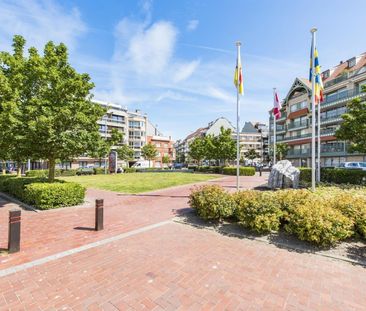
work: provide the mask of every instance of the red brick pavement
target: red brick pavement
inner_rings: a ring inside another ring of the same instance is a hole
[[[83,207],[67,208],[45,211],[38,213],[27,211],[22,211],[21,253],[9,255],[0,255],[0,270],[5,268],[27,262],[86,244],[151,224],[169,219],[188,208],[187,199],[192,185],[186,185],[138,195],[128,195],[102,190],[88,190],[87,198],[91,203]],[[98,232],[76,229],[77,227],[86,229],[94,226],[94,212],[93,203],[96,198],[103,198],[105,202],[105,230]],[[0,248],[7,248],[7,234],[8,210],[16,205],[0,200],[0,239]],[[266,177],[252,176],[254,177],[241,177],[241,185],[247,189],[265,183]],[[219,184],[230,190],[235,190],[235,177],[229,176],[205,183]]]
[[[139,234],[10,275],[0,279],[0,310],[334,310],[366,310],[366,284],[365,269],[345,263],[307,254],[299,254],[254,241],[226,237],[211,231],[202,230],[175,223],[171,223],[144,233]]]

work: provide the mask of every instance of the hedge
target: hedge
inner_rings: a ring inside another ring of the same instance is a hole
[[[331,246],[351,236],[359,236],[366,240],[366,194],[365,189],[342,189],[334,187],[328,187],[318,188],[315,193],[305,189],[295,190],[264,191],[246,190],[235,193],[229,193],[219,186],[203,186],[192,191],[189,202],[190,206],[195,209],[200,217],[211,220],[221,220],[232,216],[240,224],[254,231],[261,233],[280,230],[281,228],[303,240],[322,246]]]
[[[47,178],[48,176],[48,170],[30,170],[25,173],[26,177],[32,177],[43,178]],[[56,169],[55,172],[55,177],[68,176],[75,176],[78,170],[76,169],[67,169],[69,170],[61,169]]]
[[[25,193],[25,202],[42,210],[51,209],[68,206],[72,206],[77,205],[83,203],[85,195],[86,189],[82,185],[71,182],[66,183],[33,183],[26,186]]]
[[[366,183],[366,171],[354,169],[330,168],[321,168],[321,182],[331,183],[338,184],[345,184],[362,185]],[[300,182],[303,182],[307,183],[311,182],[311,168],[300,168]]]
[[[240,176],[254,176],[255,174],[255,168],[253,167],[241,167],[240,166],[239,171]],[[224,167],[223,170],[223,174],[226,175],[236,175],[236,171],[237,171],[236,167]]]
[[[48,209],[76,205],[82,203],[84,200],[86,188],[78,184],[56,179],[54,183],[48,183],[47,178],[22,177],[0,176],[0,191],[7,193],[23,202],[31,205],[39,209]]]

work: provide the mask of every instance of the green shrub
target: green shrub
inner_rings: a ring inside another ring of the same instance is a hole
[[[288,224],[285,225],[285,230],[290,233],[295,234],[299,239],[311,242],[323,246],[328,246],[336,244],[336,243],[349,237],[353,234],[352,227],[353,229],[353,224],[351,220],[345,216],[339,211],[331,207],[328,201],[319,197],[307,201],[303,204],[295,207],[288,216]]]
[[[48,170],[30,170],[25,173],[26,177],[30,177],[43,178],[47,178],[48,176]]]
[[[366,195],[350,190],[339,190],[332,189],[332,191],[329,191],[329,195],[327,197],[323,192],[322,194],[332,207],[338,210],[345,216],[349,218],[353,222],[354,226],[354,231],[359,234],[366,240]]]
[[[94,174],[97,175],[101,174],[105,174],[105,169],[100,167],[92,169],[94,170]]]
[[[253,167],[241,167],[240,166],[239,171],[240,176],[254,176],[255,174],[255,168]],[[236,175],[236,167],[224,167],[223,170],[223,174],[226,175]]]
[[[241,191],[234,195],[236,203],[235,215],[239,222],[241,224],[250,229],[261,233],[273,231],[278,231],[280,227],[282,214],[281,206],[274,192],[264,192],[249,190]]]
[[[340,184],[344,184],[361,185],[366,183],[366,171],[358,170],[347,169],[335,168],[334,169],[328,168],[321,168],[321,182],[327,183]],[[311,182],[311,168],[300,168],[300,182],[304,182],[306,183]]]
[[[78,171],[77,169],[66,169],[68,170],[63,169],[60,171],[60,175],[58,176],[76,176]]]
[[[69,182],[67,183],[34,183],[26,185],[25,190],[25,194],[24,198],[25,202],[32,205],[37,208],[42,210],[77,205],[83,203],[86,189],[82,185],[75,183]]]
[[[0,191],[2,192],[6,192],[6,183],[9,178],[13,178],[17,176],[16,175],[12,175],[8,174],[10,175],[0,175]]]
[[[292,213],[295,208],[304,204],[309,200],[310,200],[312,196],[312,192],[306,189],[286,189],[288,190],[284,190],[276,191],[274,194],[280,205],[283,213],[283,219],[285,222],[288,221],[288,216]]]
[[[130,167],[131,168],[126,168],[124,169],[124,173],[135,173],[137,171],[136,168]]]
[[[25,196],[25,187],[30,184],[35,182],[42,183],[47,181],[46,179],[42,178],[19,177],[14,177],[16,178],[10,178],[6,179],[3,183],[3,191],[17,198],[22,201],[24,200]]]
[[[233,196],[226,192],[222,187],[215,185],[206,185],[197,188],[192,191],[189,198],[189,204],[192,208],[196,210],[197,214],[204,219],[209,220],[222,220],[223,218],[232,217],[235,206],[235,202]]]

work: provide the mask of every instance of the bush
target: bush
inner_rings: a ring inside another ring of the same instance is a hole
[[[105,169],[100,167],[92,169],[94,170],[94,174],[97,175],[101,174],[105,174]]]
[[[80,184],[68,182],[69,183],[36,183],[28,184],[25,188],[25,202],[32,205],[37,208],[43,210],[76,205],[83,203],[86,189],[82,186]]]
[[[325,199],[319,198],[314,198],[307,201],[304,204],[296,206],[288,216],[288,224],[285,225],[285,230],[290,233],[295,234],[299,239],[311,242],[323,246],[330,246],[335,244],[340,241],[349,237],[353,234],[352,228],[353,224],[351,220],[345,216],[339,211],[331,207],[329,203]]]
[[[241,167],[240,166],[239,171],[240,176],[254,176],[255,174],[255,168],[253,167]],[[236,167],[224,167],[223,170],[223,174],[226,175],[236,175]]]
[[[126,168],[124,169],[124,173],[135,173],[137,171],[136,168],[130,167],[131,168]]]
[[[58,176],[76,176],[78,171],[77,169],[66,169],[68,170],[63,169],[60,171],[60,175]]]
[[[366,171],[360,170],[345,169],[337,168],[332,169],[330,168],[321,168],[321,181],[326,183],[343,184],[347,184],[360,185],[365,184],[366,180]],[[300,182],[311,182],[311,168],[300,168]]]
[[[209,220],[221,220],[228,217],[232,216],[235,206],[235,202],[232,196],[221,187],[216,185],[206,185],[197,188],[192,191],[189,198],[189,204],[192,208],[196,210],[197,214],[204,219]]]
[[[274,231],[278,231],[280,227],[282,214],[281,206],[275,195],[277,193],[269,192],[264,192],[249,190],[241,191],[235,194],[234,195],[236,203],[235,215],[239,222],[241,224],[248,228],[256,231],[259,233]]]
[[[6,192],[6,183],[9,178],[13,178],[17,176],[15,175],[0,175],[0,191],[2,192]]]
[[[48,176],[48,170],[29,170],[31,171],[26,171],[25,175],[27,176],[25,177],[30,177],[43,178],[47,178]],[[56,176],[56,171],[55,174]]]
[[[223,167],[221,166],[199,166],[194,170],[196,171],[204,173],[218,174],[222,174],[223,172]]]
[[[6,179],[3,183],[3,191],[13,196],[26,203],[24,200],[25,196],[25,190],[26,186],[32,183],[39,182],[37,183],[42,183],[47,182],[47,180],[43,178],[38,178],[20,177],[16,177],[14,178],[10,178]]]

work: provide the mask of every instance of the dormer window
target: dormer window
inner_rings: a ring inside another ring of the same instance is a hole
[[[329,78],[330,74],[330,70],[329,69],[327,70],[322,73],[322,77],[324,80],[328,78]]]
[[[356,64],[356,57],[354,57],[352,58],[347,61],[348,65],[348,68],[351,68],[355,66]]]

